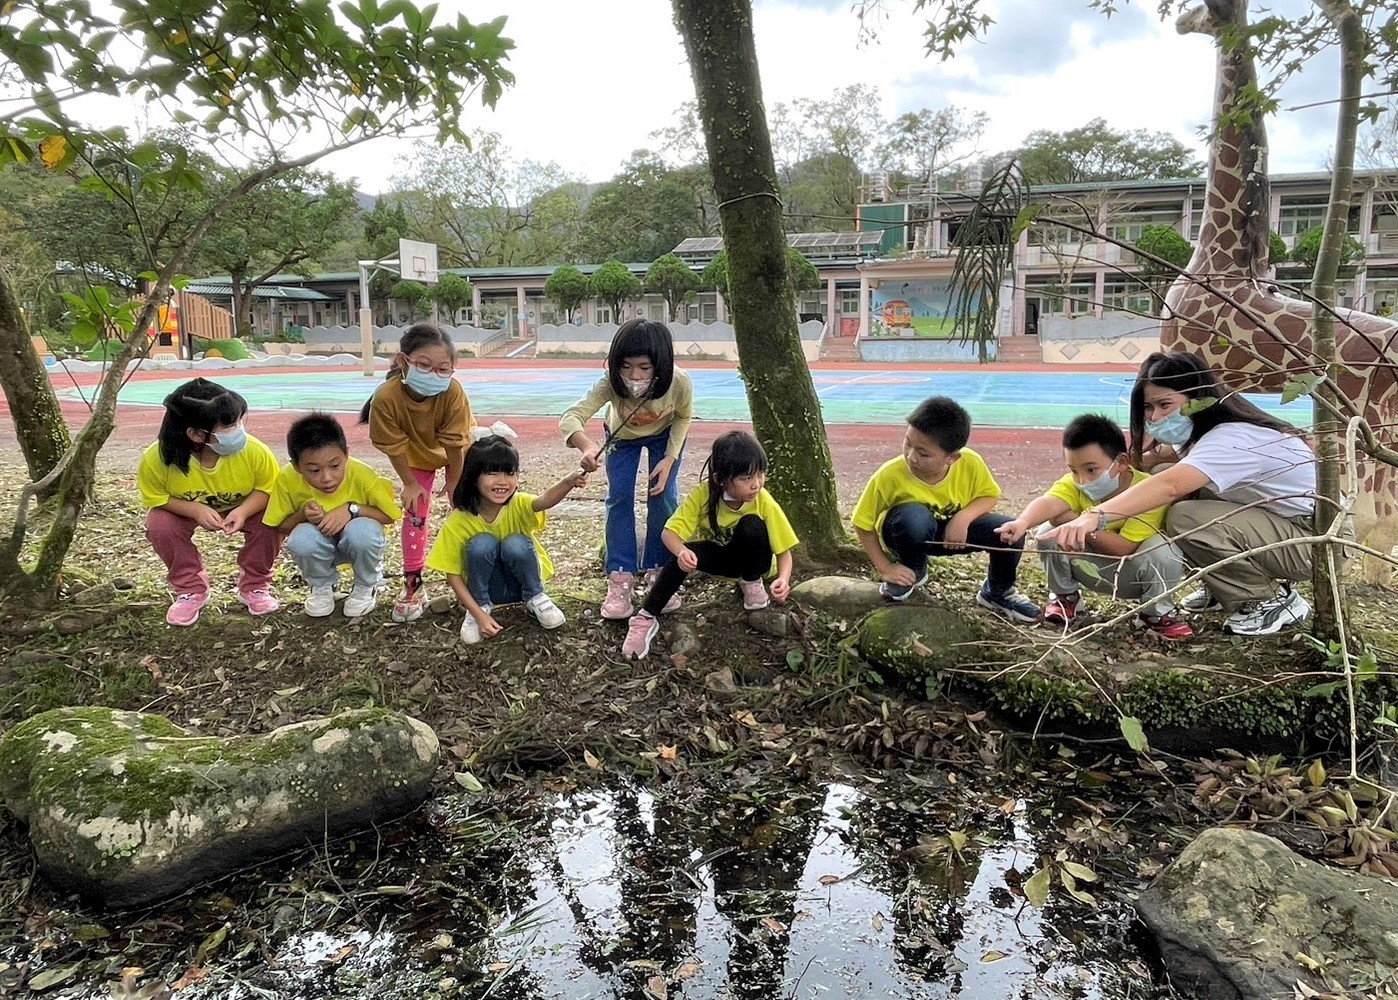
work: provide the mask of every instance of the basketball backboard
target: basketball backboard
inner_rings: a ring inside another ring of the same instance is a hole
[[[433,243],[404,239],[399,239],[399,272],[402,279],[418,282],[422,284],[435,284],[439,281],[437,246]]]

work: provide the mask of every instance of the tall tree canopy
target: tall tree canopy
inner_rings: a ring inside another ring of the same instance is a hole
[[[1060,132],[1041,130],[1032,131],[1015,153],[1025,180],[1032,185],[1075,184],[1097,181],[1159,179],[1202,176],[1204,168],[1191,149],[1169,134],[1141,129],[1125,131],[1111,128],[1103,118],[1096,118],[1081,127]]]

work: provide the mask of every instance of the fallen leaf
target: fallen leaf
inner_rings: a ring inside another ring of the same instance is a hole
[[[687,962],[680,965],[675,973],[675,978],[681,982],[690,979],[702,969],[704,963],[698,962]]]
[[[841,876],[827,874],[819,877],[819,883],[823,886],[830,886],[843,881]]]
[[[787,932],[787,926],[775,918],[769,917],[763,917],[760,922],[763,926],[774,933],[781,934]]]
[[[65,982],[74,977],[83,965],[79,962],[70,965],[46,970],[37,974],[26,983],[30,990],[42,991]]]
[[[678,753],[677,746],[673,745],[661,745],[658,749],[660,760],[673,761],[677,759]]]
[[[585,762],[590,769],[597,770],[601,770],[603,765],[601,760],[590,751],[584,748],[583,754]]]
[[[206,978],[210,971],[208,966],[190,966],[171,986],[172,991],[180,991]]]
[[[469,771],[458,771],[453,775],[458,784],[466,790],[475,793],[479,793],[484,790],[481,782]]]
[[[501,973],[511,968],[511,963],[507,962],[497,962],[489,964],[486,968],[486,971],[495,974]]]
[[[760,730],[762,726],[751,712],[746,710],[742,710],[734,713],[733,717],[735,721],[753,730]]]
[[[653,975],[646,980],[645,991],[646,995],[654,1000],[667,1000],[668,994],[668,989],[666,981],[664,977],[659,975]]]
[[[223,944],[231,925],[226,922],[216,930],[207,936],[201,943],[195,953],[192,965],[205,965],[212,956]]]
[[[986,952],[981,958],[981,963],[992,963],[1001,960],[1006,957],[1006,953],[993,949]]]
[[[344,946],[324,960],[324,964],[329,965],[339,965],[356,952],[359,947],[355,944],[351,943]]]
[[[871,919],[871,925],[873,930],[877,933],[881,933],[884,929],[885,924],[881,914],[876,912]]]
[[[688,657],[682,653],[675,652],[670,654],[670,658],[674,666],[679,669],[684,669],[687,663]]]

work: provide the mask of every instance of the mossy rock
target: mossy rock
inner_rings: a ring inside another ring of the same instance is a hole
[[[862,656],[893,676],[915,683],[933,675],[970,666],[1009,662],[1016,654],[1003,640],[1009,627],[986,616],[968,614],[936,602],[929,604],[885,606],[864,617],[859,629],[858,649]]]
[[[426,799],[439,758],[438,738],[423,722],[386,710],[360,710],[286,726],[266,734],[224,738],[201,736],[156,715],[89,707],[50,710],[14,726],[0,738],[0,795],[6,807],[26,825],[42,872],[58,886],[115,907],[141,905],[311,841],[401,815]]]

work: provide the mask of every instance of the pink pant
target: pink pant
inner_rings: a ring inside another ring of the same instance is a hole
[[[412,468],[413,475],[426,492],[426,498],[404,511],[402,526],[403,573],[421,573],[425,563],[430,518],[436,474],[436,470],[424,470]]]
[[[207,593],[210,585],[199,551],[193,540],[194,531],[199,527],[193,519],[179,516],[161,507],[147,511],[146,537],[167,567],[169,584],[176,593]],[[274,528],[266,527],[260,514],[248,519],[242,530],[244,540],[237,559],[239,570],[238,586],[240,591],[266,588],[270,586],[274,566],[282,541],[282,535]]]

